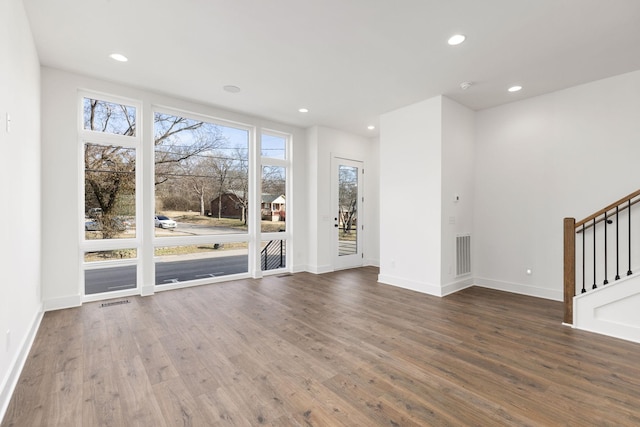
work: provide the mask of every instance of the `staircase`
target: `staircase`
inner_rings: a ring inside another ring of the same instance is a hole
[[[564,218],[564,323],[574,327],[634,341],[640,342],[640,312],[637,308],[640,303],[640,274],[634,274],[634,268],[640,267],[640,206],[633,208],[640,200],[640,189],[600,210],[580,221],[570,218]]]

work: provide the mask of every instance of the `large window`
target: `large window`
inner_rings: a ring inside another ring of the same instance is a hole
[[[184,282],[196,283],[234,274],[245,274],[249,272],[249,181],[249,130],[201,118],[156,111],[154,115],[155,215],[155,267],[156,285],[165,287],[178,286]]]
[[[83,178],[84,198],[81,227],[84,238],[83,250],[85,255],[83,261],[85,294],[89,295],[137,288],[137,282],[137,214],[137,160],[140,141],[137,125],[139,121],[139,108],[131,102],[83,95],[81,99],[82,109],[82,123],[80,134],[82,145],[84,171]]]
[[[81,94],[80,99],[81,119],[79,129],[83,165],[82,176],[81,241],[80,245],[85,299],[92,300],[110,297],[209,283],[235,277],[259,277],[262,271],[287,269],[290,214],[290,160],[291,142],[290,135],[165,108],[142,111],[142,102],[95,94]],[[153,123],[152,132],[144,132],[141,123]]]
[[[286,265],[287,251],[286,251],[288,212],[288,195],[290,169],[289,158],[289,136],[273,132],[263,132],[261,136],[261,202],[260,206],[261,228],[261,236],[260,267],[262,271],[284,269]]]
[[[249,131],[204,121],[156,112],[154,133],[155,155],[155,221],[157,237],[178,236],[195,236],[234,233],[247,233],[247,221],[249,174],[248,154],[249,150]]]

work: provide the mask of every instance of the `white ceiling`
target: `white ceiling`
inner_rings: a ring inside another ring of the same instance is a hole
[[[24,0],[42,65],[81,73],[303,127],[319,124],[365,135],[376,134],[366,129],[369,124],[377,125],[379,114],[441,94],[477,110],[640,69],[640,0],[172,0]],[[458,47],[447,46],[447,39],[454,33],[464,33],[468,40]],[[128,63],[117,63],[107,56],[116,51],[129,57]],[[506,88],[517,83],[525,88],[519,93],[507,93]],[[233,95],[221,87],[234,84],[243,90]],[[459,87],[464,80],[475,83],[467,91]],[[300,106],[310,109],[309,114],[298,113]]]

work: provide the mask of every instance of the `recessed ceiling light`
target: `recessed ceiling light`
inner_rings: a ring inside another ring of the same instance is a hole
[[[458,34],[454,35],[448,39],[448,44],[453,46],[458,45],[464,42],[466,38],[466,36],[461,34]]]
[[[510,92],[517,92],[521,90],[522,88],[522,86],[518,85],[514,85],[507,90]]]
[[[301,113],[307,113],[310,111],[306,108],[300,108],[298,111]]]
[[[222,89],[230,93],[238,93],[242,90],[237,86],[233,85],[225,85]]]
[[[375,128],[375,126],[371,125],[370,124],[367,128],[367,129],[372,130],[376,129]]]
[[[114,53],[108,56],[113,59],[119,62],[127,62],[128,60],[129,59],[125,56],[121,54],[117,53]]]

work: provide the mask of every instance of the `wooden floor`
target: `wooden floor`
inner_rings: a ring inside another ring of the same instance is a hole
[[[640,426],[640,345],[562,327],[561,303],[473,287],[442,299],[376,283],[378,269],[366,268],[316,276],[304,273],[289,276],[240,281],[160,293],[150,297],[132,297],[130,303],[101,308],[101,303],[89,303],[79,308],[46,313],[2,426],[379,426],[536,426]]]

